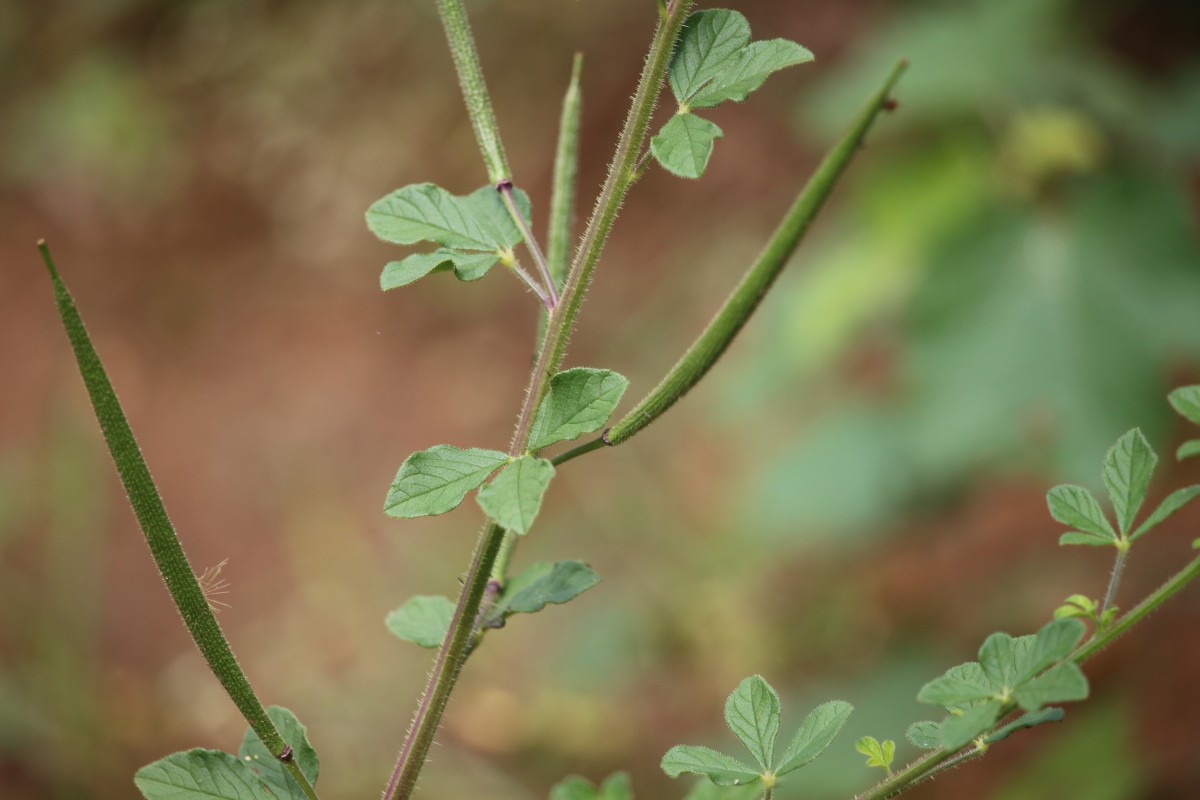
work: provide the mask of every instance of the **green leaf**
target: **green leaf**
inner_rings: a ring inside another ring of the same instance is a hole
[[[1019,668],[1013,637],[1005,633],[998,632],[991,635],[986,639],[979,652],[979,662],[992,688],[992,693],[1000,693],[1015,686]]]
[[[399,638],[425,648],[437,648],[441,646],[449,630],[455,607],[451,600],[443,596],[418,595],[411,598],[402,605],[390,612],[384,620],[389,631]]]
[[[544,495],[555,472],[554,466],[547,460],[530,456],[524,456],[507,465],[490,484],[481,489],[477,499],[486,514],[505,529],[523,535],[527,533],[539,512]]]
[[[1167,497],[1130,537],[1131,541],[1137,539],[1163,522],[1200,494],[1200,486],[1191,486],[1177,490]]]
[[[1185,443],[1179,447],[1176,454],[1177,460],[1181,461],[1194,456],[1200,455],[1200,440],[1192,440]]]
[[[1077,617],[1091,619],[1095,617],[1098,606],[1097,601],[1080,594],[1075,594],[1066,598],[1063,605],[1054,611],[1054,618],[1059,619]]]
[[[1113,540],[1117,537],[1095,498],[1086,488],[1072,485],[1060,485],[1050,490],[1047,495],[1048,505],[1053,518],[1080,531]]]
[[[933,750],[941,748],[940,733],[940,725],[932,721],[919,721],[909,726],[905,735],[907,740],[916,747],[927,750]]]
[[[956,750],[970,742],[989,729],[997,721],[1004,704],[998,700],[992,700],[967,710],[960,715],[951,715],[940,725],[939,734],[942,748],[952,751]]]
[[[521,238],[511,241],[511,235],[503,237],[489,213],[479,214],[488,207],[480,201],[456,196],[430,182],[406,186],[373,203],[366,213],[368,227],[378,238],[389,243],[406,245],[424,241],[434,242],[444,247],[478,251],[493,251],[500,248],[514,246]]]
[[[248,729],[244,737],[238,755],[241,760],[263,783],[278,800],[306,800],[306,795],[284,764],[272,755],[252,729]],[[268,715],[284,739],[292,748],[295,762],[309,782],[315,785],[319,775],[320,766],[317,754],[308,741],[306,728],[291,711],[274,705],[268,709]]]
[[[981,665],[976,662],[968,662],[949,669],[944,675],[925,684],[919,692],[917,698],[919,702],[928,703],[948,708],[961,707],[990,697],[994,694]]]
[[[552,379],[537,412],[530,434],[530,451],[537,451],[556,442],[573,440],[586,433],[597,431],[605,425],[628,387],[628,380],[618,373],[608,370],[588,368],[574,368],[556,374]]]
[[[1067,657],[1077,646],[1086,632],[1086,625],[1078,619],[1063,619],[1050,622],[1039,630],[1028,651],[1020,661],[1017,685],[1024,683],[1051,665]]]
[[[725,717],[728,727],[744,744],[764,771],[771,770],[775,742],[780,722],[781,704],[778,694],[760,675],[745,678],[726,700]]]
[[[1018,687],[1013,693],[1013,697],[1023,710],[1036,711],[1046,704],[1087,699],[1089,691],[1088,681],[1079,666],[1072,662],[1064,662],[1053,667],[1041,675]],[[1073,623],[1079,620],[1066,620]]]
[[[678,745],[670,749],[663,757],[661,767],[668,777],[675,778],[684,773],[689,773],[706,776],[715,784],[725,786],[742,785],[760,780],[759,773],[735,759],[709,748],[697,746]]]
[[[1193,385],[1175,389],[1168,396],[1168,401],[1178,413],[1193,423],[1200,425],[1200,385]]]
[[[740,12],[722,9],[694,12],[686,21],[670,66],[669,79],[675,97],[681,103],[685,103],[718,75],[738,62],[741,51],[751,40],[750,24]]]
[[[687,102],[691,108],[706,108],[716,106],[726,101],[740,102],[745,100],[749,93],[760,88],[770,75],[779,70],[792,66],[812,61],[814,57],[810,51],[796,43],[785,39],[754,42],[744,47],[736,60],[724,69]]]
[[[695,179],[703,175],[709,162],[716,139],[724,137],[722,129],[714,123],[690,113],[680,113],[671,118],[651,141],[651,150],[655,158],[666,170],[679,177]]]
[[[1003,740],[1019,730],[1036,727],[1045,723],[1061,721],[1066,716],[1062,708],[1051,707],[1038,711],[1026,713],[1016,720],[996,730],[985,739],[986,744],[996,743]]]
[[[855,746],[857,751],[868,757],[867,762],[867,767],[879,767],[889,771],[894,758],[895,742],[891,740],[886,740],[881,743],[873,737],[867,736],[859,739]]]
[[[753,783],[736,786],[720,786],[706,779],[697,780],[683,800],[760,800],[762,793],[761,786]]]
[[[1112,546],[1118,543],[1117,539],[1091,533],[1076,531],[1071,531],[1061,535],[1059,539],[1059,545]]]
[[[214,750],[195,749],[184,752],[179,752],[141,768],[135,775],[134,783],[147,800],[276,800],[248,766],[230,754]]]
[[[521,233],[499,194],[494,186],[485,186],[462,198],[463,205],[473,214],[497,249],[510,248],[514,247],[524,241]],[[531,224],[531,203],[526,193],[518,188],[514,188],[514,200],[527,224]]]
[[[452,250],[441,249],[432,253],[424,253],[411,255],[399,261],[389,262],[384,268],[380,280],[381,289],[385,291],[409,285],[433,272],[453,270],[460,280],[471,281],[481,279],[501,258],[494,253],[464,253]]]
[[[1103,479],[1113,506],[1121,533],[1127,535],[1145,498],[1146,492],[1158,458],[1140,430],[1135,428],[1123,435],[1108,452],[1104,460]]]
[[[624,772],[618,772],[609,776],[599,789],[589,781],[579,776],[571,776],[561,781],[552,788],[548,800],[634,800],[628,774]]]
[[[501,619],[514,613],[535,613],[540,611],[548,604],[563,604],[568,602],[599,583],[602,578],[581,561],[560,561],[552,563],[534,563],[509,581],[496,607],[496,613]]]
[[[809,713],[785,751],[775,773],[781,776],[804,766],[812,761],[828,748],[848,719],[853,709],[849,703],[843,701],[835,700],[819,705]]]
[[[448,445],[439,445],[429,449],[412,454],[402,465],[389,491],[384,508],[386,515],[402,518],[412,518],[444,513],[457,507],[468,492],[478,487],[499,467],[510,460],[507,454],[497,451],[472,448],[464,450]]]

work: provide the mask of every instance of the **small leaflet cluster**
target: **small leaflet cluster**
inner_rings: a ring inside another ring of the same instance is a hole
[[[853,706],[843,701],[829,701],[812,710],[805,719],[780,758],[775,759],[775,742],[780,727],[781,703],[778,694],[760,675],[744,679],[729,697],[725,707],[726,724],[752,755],[753,765],[703,746],[680,745],[672,748],[663,756],[661,767],[668,776],[674,778],[686,773],[704,776],[718,786],[755,785],[764,790],[772,790],[780,778],[810,763],[828,748],[851,714]]]
[[[247,730],[237,756],[216,750],[196,749],[175,753],[141,768],[134,776],[135,785],[147,800],[179,800],[183,798],[218,798],[222,800],[308,800],[305,794],[282,762],[270,753],[253,730]],[[306,729],[289,709],[271,706],[267,714],[292,749],[292,757],[310,784],[315,785],[320,771],[319,759],[308,740]]]
[[[723,131],[715,124],[692,113],[693,109],[714,108],[728,101],[740,102],[757,89],[776,71],[813,60],[813,53],[793,41],[779,39],[751,42],[750,24],[742,14],[733,10],[715,9],[694,13],[687,19],[670,66],[669,81],[678,105],[678,111],[651,140],[651,152],[663,168],[680,177],[698,179],[706,170],[716,139],[723,137]]]
[[[522,536],[529,532],[556,470],[549,460],[535,455],[544,448],[600,430],[607,423],[628,386],[628,380],[614,371],[575,367],[553,376],[532,425],[528,452],[518,458],[499,451],[438,446],[411,455],[400,468],[385,500],[385,514],[403,519],[442,514],[459,506],[468,493],[478,488],[477,502],[490,519],[505,529]],[[488,610],[481,627],[501,627],[513,613],[535,613],[549,604],[565,603],[597,584],[601,578],[579,561],[564,561],[551,564],[534,564],[508,582],[498,600]],[[443,644],[455,605],[445,596],[416,596],[388,614],[385,623],[394,636],[433,649]],[[494,480],[483,485],[498,470]]]

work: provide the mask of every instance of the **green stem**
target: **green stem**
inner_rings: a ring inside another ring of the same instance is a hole
[[[621,206],[634,180],[635,162],[642,147],[659,92],[667,74],[674,46],[694,0],[681,0],[667,6],[660,19],[604,184],[565,283],[561,303],[552,315],[528,387],[526,400],[513,441],[523,443],[527,438],[534,413],[550,378],[560,366],[587,288]]]
[[[683,0],[660,20],[617,151],[578,256],[565,285],[562,300],[551,315],[549,325],[533,370],[509,453],[517,457],[526,451],[533,415],[553,372],[557,369],[573,327],[583,293],[629,185],[631,152],[636,153],[642,143],[658,92],[663,82],[675,43],[693,0]],[[430,678],[384,794],[384,800],[407,800],[411,795],[474,637],[475,623],[506,533],[500,527],[490,523],[480,537],[451,621],[450,630],[435,659]],[[459,14],[454,25],[445,25],[459,63],[458,48],[471,49],[461,60],[478,65],[464,12]],[[439,8],[452,7],[461,12],[461,1],[439,0]],[[469,108],[472,102],[464,79]]]
[[[1126,614],[1108,626],[1098,631],[1072,654],[1071,659],[1077,663],[1082,663],[1122,635],[1186,586],[1200,574],[1200,557],[1197,557],[1148,596]]]
[[[725,351],[753,313],[782,270],[853,157],[878,114],[886,108],[891,90],[907,66],[907,62],[901,60],[892,71],[882,86],[860,112],[847,134],[834,146],[803,189],[760,255],[710,323],[661,382],[630,412],[604,435],[608,443],[614,445],[624,442],[655,420],[697,384]]]
[[[278,758],[290,752],[288,745],[272,722],[240,666],[217,620],[175,531],[109,378],[89,336],[71,295],[61,278],[46,242],[39,241],[38,246],[54,287],[58,309],[105,440],[157,567],[188,630],[212,671],[246,720],[272,755]],[[292,758],[283,761],[310,800],[317,800],[317,795]]]
[[[517,206],[513,196],[514,188],[511,180],[505,180],[498,184],[497,188],[510,215],[513,219],[521,233],[526,246],[534,260],[541,278],[544,292],[538,292],[550,312],[559,304],[558,292],[542,251],[527,222]]]
[[[1097,615],[1097,619],[1103,619],[1104,615],[1115,601],[1117,591],[1126,563],[1129,551],[1127,541],[1122,540],[1125,546],[1118,549],[1108,587],[1101,607]]]
[[[606,447],[607,444],[602,436],[575,447],[556,456],[550,459],[551,463],[556,467],[562,464],[593,451]]]
[[[570,82],[563,100],[554,168],[548,236],[548,259],[550,272],[556,285],[561,286],[566,277],[570,263],[571,235],[575,211],[576,188],[579,158],[579,143],[582,99],[580,86],[583,57],[582,53],[575,53]]]
[[[437,6],[454,62],[462,91],[476,137],[492,183],[497,184],[512,177],[502,143],[465,9],[462,0],[437,0]]]
[[[520,266],[519,262],[514,259],[511,263],[505,263],[512,271],[538,298],[546,309],[552,309],[553,305],[550,297],[548,297],[545,290],[542,285]]]

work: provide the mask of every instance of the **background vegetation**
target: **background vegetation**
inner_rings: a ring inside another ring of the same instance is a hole
[[[675,741],[720,741],[719,703],[744,674],[763,673],[796,709],[838,695],[859,708],[839,746],[811,768],[808,797],[843,796],[872,779],[848,743],[867,733],[894,738],[927,713],[913,699],[926,678],[969,656],[987,631],[1033,632],[1068,593],[1101,591],[1109,554],[1060,553],[1043,492],[1061,479],[1095,485],[1104,448],[1136,424],[1164,451],[1186,435],[1162,398],[1170,387],[1200,379],[1200,12],[1187,4],[1045,0],[825,3],[739,2],[758,34],[792,37],[817,53],[817,64],[780,75],[745,107],[712,113],[727,134],[701,184],[653,171],[634,191],[585,309],[570,362],[611,366],[645,389],[696,333],[771,228],[823,147],[898,54],[912,58],[897,116],[881,127],[790,272],[713,379],[638,442],[566,469],[519,561],[584,558],[606,581],[570,607],[508,625],[466,674],[422,784],[424,797],[540,798],[561,775],[630,768],[639,797],[677,796],[656,765]],[[382,783],[425,675],[427,655],[386,635],[381,618],[412,593],[451,593],[479,521],[469,506],[445,518],[400,523],[379,513],[386,487],[404,455],[444,440],[499,448],[531,354],[530,301],[503,279],[450,287],[437,279],[384,297],[375,280],[390,252],[362,226],[365,205],[400,184],[431,178],[461,194],[484,180],[433,8],[420,2],[4,2],[0,2],[0,354],[7,380],[0,415],[0,795],[9,800],[132,796],[131,772],[173,748],[233,746],[245,727],[188,642],[152,568],[96,431],[31,243],[51,238],[195,564],[225,566],[231,590],[221,618],[267,702],[287,704],[306,722],[323,758],[322,787],[332,797],[370,797]],[[1089,667],[1094,699],[983,761],[918,791],[929,797],[1195,798],[1200,788],[1193,738],[1200,719],[1200,599],[1190,591]],[[585,51],[583,194],[597,187],[650,31],[653,5],[637,0],[562,4],[474,2],[479,44],[514,166],[544,222],[558,106],[575,48]],[[1200,516],[1188,508],[1140,549],[1122,591],[1137,598],[1186,553]],[[1200,473],[1163,461],[1150,502]]]

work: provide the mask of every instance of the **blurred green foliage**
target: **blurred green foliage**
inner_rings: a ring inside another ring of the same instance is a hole
[[[1169,430],[1170,412],[1162,397],[1172,369],[1199,356],[1200,249],[1182,168],[1200,156],[1200,118],[1186,100],[1200,92],[1200,75],[1193,66],[1165,82],[1142,80],[1096,43],[1095,19],[1065,0],[923,4],[899,14],[860,44],[835,76],[800,104],[806,126],[830,133],[863,87],[899,52],[915,63],[901,90],[896,124],[882,127],[835,229],[799,258],[805,266],[770,307],[773,353],[728,388],[754,387],[728,402],[738,412],[803,380],[823,386],[801,437],[769,446],[769,454],[747,477],[747,508],[759,509],[766,535],[794,537],[797,530],[836,532],[870,529],[896,510],[955,491],[999,470],[1028,469],[1051,475],[1091,476],[1106,444],[1134,423],[1160,442]],[[865,349],[858,375],[834,372]]]

